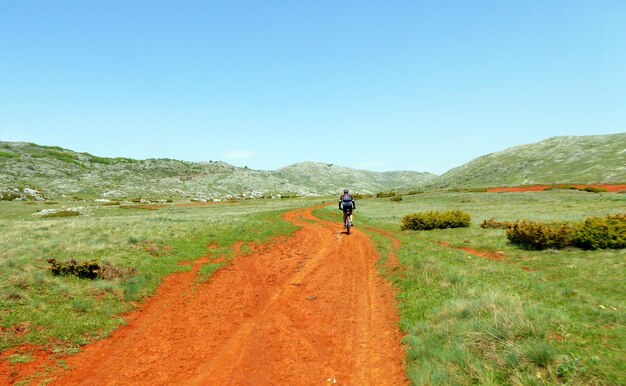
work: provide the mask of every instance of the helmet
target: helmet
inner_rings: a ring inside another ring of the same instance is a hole
[[[343,190],[343,192],[344,194],[348,194],[349,192],[349,191],[347,188]]]

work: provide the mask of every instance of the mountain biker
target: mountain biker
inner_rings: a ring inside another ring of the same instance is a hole
[[[344,229],[345,227],[346,219],[349,215],[351,225],[353,220],[353,211],[357,208],[353,197],[349,193],[349,189],[344,189],[343,194],[340,198],[338,203],[339,209],[343,211],[344,217],[343,216],[344,225]]]

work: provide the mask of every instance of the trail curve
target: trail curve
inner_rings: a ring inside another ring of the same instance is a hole
[[[400,341],[395,304],[391,286],[378,275],[374,265],[379,256],[371,240],[357,229],[349,236],[342,233],[341,225],[321,220],[313,216],[311,208],[288,211],[283,218],[301,227],[292,237],[255,247],[252,254],[237,257],[203,283],[194,282],[203,260],[195,262],[192,271],[170,275],[153,297],[128,319],[128,323],[109,338],[88,346],[66,361],[70,370],[58,377],[52,384],[65,385],[152,385],[156,384],[215,385],[262,385],[279,384],[302,385],[403,385],[407,383],[403,367],[404,355]]]

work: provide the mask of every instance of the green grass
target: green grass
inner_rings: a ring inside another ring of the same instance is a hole
[[[379,267],[398,289],[397,297],[407,354],[407,375],[413,384],[615,384],[626,384],[626,366],[623,360],[626,355],[626,285],[625,250],[584,251],[572,248],[564,250],[526,251],[510,245],[502,229],[483,229],[478,226],[484,220],[510,221],[526,218],[537,221],[567,221],[622,212],[626,202],[624,195],[602,193],[593,195],[575,190],[530,193],[481,193],[463,192],[429,193],[405,197],[400,203],[384,199],[361,200],[354,217],[360,229],[375,227],[392,232],[403,244],[397,253],[401,266],[399,270],[389,270],[381,263]],[[400,219],[408,213],[460,209],[471,214],[473,224],[470,228],[424,231],[400,231]],[[442,246],[436,242],[444,242],[458,248],[470,247],[482,251],[505,253],[504,260],[494,261],[471,255],[459,249]],[[390,240],[374,232],[369,232],[384,259],[392,250]],[[333,207],[316,212],[329,219],[341,221]]]
[[[578,249],[526,251],[509,244],[502,229],[480,229],[482,220],[512,221],[524,218],[535,221],[569,221],[622,212],[626,202],[626,195],[556,190],[548,192],[510,193],[450,192],[407,195],[395,203],[387,198],[360,200],[354,219],[359,230],[376,227],[393,233],[403,243],[397,254],[401,269],[391,269],[383,263],[393,250],[390,239],[375,232],[368,232],[383,257],[377,267],[398,289],[397,298],[407,355],[407,375],[414,384],[626,384],[625,273],[625,250],[582,251]],[[210,261],[202,268],[199,280],[204,280],[223,264],[227,264],[235,241],[260,242],[292,232],[294,228],[280,220],[280,213],[290,208],[316,204],[319,200],[292,199],[288,200],[260,200],[196,207],[166,206],[158,211],[128,210],[86,202],[90,215],[69,218],[43,219],[33,215],[44,203],[0,202],[0,344],[0,351],[23,343],[52,344],[56,353],[71,353],[89,341],[107,336],[123,322],[119,316],[150,294],[167,274],[190,268],[177,263],[210,255]],[[49,257],[65,261],[73,257],[81,261],[95,259],[123,268],[137,268],[137,275],[105,281],[51,276],[46,261]],[[423,231],[400,231],[400,219],[411,212],[455,210],[470,213],[473,223],[469,228]],[[444,241],[453,247],[505,253],[504,260],[492,261],[437,244]],[[315,211],[320,216],[340,223],[342,214],[334,206]],[[13,334],[12,326],[30,325],[27,333]],[[59,202],[58,207],[76,205],[71,202]],[[29,359],[15,356],[15,364]]]
[[[74,156],[75,155],[66,152],[53,150],[47,150],[47,155],[58,160],[68,163],[76,164],[78,165],[79,163]]]
[[[0,158],[19,158],[19,154],[12,153],[1,151],[0,152]]]
[[[123,322],[120,315],[134,308],[136,303],[152,293],[166,275],[190,268],[178,262],[195,260],[203,256],[229,256],[234,241],[265,242],[277,236],[290,234],[296,229],[280,219],[280,213],[291,208],[312,205],[319,201],[309,199],[289,200],[262,200],[194,207],[180,207],[172,205],[153,211],[125,210],[115,206],[103,206],[93,202],[81,202],[80,206],[87,206],[90,214],[84,216],[47,219],[32,215],[45,204],[26,205],[18,202],[3,202],[0,206],[0,343],[0,351],[23,344],[54,345],[57,352],[68,352],[95,339],[106,337]],[[121,268],[135,268],[138,273],[129,277],[121,277],[110,280],[90,280],[67,276],[53,276],[49,271],[48,257],[63,261],[73,258],[79,261],[96,260]],[[26,324],[30,325],[29,332],[18,334],[12,332],[12,327]],[[215,268],[204,267],[201,274],[203,281]],[[59,202],[59,206],[71,206],[76,204],[70,202]]]

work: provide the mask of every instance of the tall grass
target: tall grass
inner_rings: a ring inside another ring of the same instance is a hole
[[[361,200],[355,215],[363,230],[369,227],[382,228],[401,240],[402,245],[397,254],[401,267],[395,270],[378,265],[397,288],[401,327],[407,351],[407,376],[415,385],[432,384],[626,384],[626,366],[623,360],[626,355],[626,298],[626,258],[621,250],[588,251],[572,248],[564,250],[526,251],[509,244],[503,229],[481,229],[478,224],[484,220],[513,221],[524,218],[535,221],[579,221],[590,216],[602,216],[623,212],[626,197],[616,194],[596,195],[575,191],[551,191],[532,193],[490,193],[460,192],[428,193],[404,197],[403,202],[391,202],[387,199]],[[400,231],[401,218],[410,213],[428,211],[444,211],[452,208],[470,213],[475,222],[471,227],[423,232]],[[369,232],[384,257],[391,253],[390,240],[374,232]],[[475,256],[460,248],[469,248],[501,255],[502,259],[495,261]],[[317,213],[334,219],[334,211],[330,208]]]
[[[89,216],[45,219],[33,215],[41,205],[28,206],[18,202],[3,202],[0,206],[0,315],[0,351],[25,343],[55,345],[57,351],[65,352],[94,339],[105,337],[123,321],[118,315],[133,308],[136,302],[151,294],[166,275],[190,268],[177,263],[193,260],[206,255],[228,254],[235,240],[264,242],[275,236],[290,234],[295,228],[279,219],[280,212],[292,208],[317,203],[310,200],[263,200],[198,207],[179,207],[172,205],[153,211],[135,211],[91,204]],[[66,261],[73,258],[79,261],[95,260],[122,269],[137,269],[134,275],[124,275],[107,280],[89,280],[66,276],[53,276],[49,271],[48,258]],[[12,330],[21,325],[28,325],[28,331],[17,334]],[[207,278],[212,269],[204,269],[202,277]],[[70,207],[72,203],[59,203]],[[208,245],[218,245],[210,250]]]

